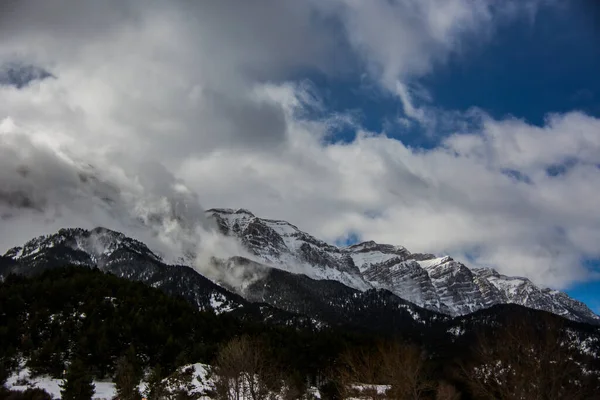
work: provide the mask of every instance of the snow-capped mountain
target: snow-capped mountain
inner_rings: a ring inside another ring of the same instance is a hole
[[[208,219],[213,221],[223,234],[238,239],[245,248],[244,254],[233,255],[228,259],[214,260],[210,270],[218,270],[218,275],[205,277],[193,268],[181,265],[169,265],[144,244],[117,232],[102,228],[89,231],[81,229],[62,229],[58,233],[33,239],[23,245],[9,250],[0,260],[0,278],[11,272],[32,274],[63,265],[78,265],[97,268],[128,279],[137,280],[162,289],[168,293],[182,296],[200,308],[222,312],[245,308],[256,314],[286,312],[317,324],[340,324],[353,321],[358,325],[374,325],[382,322],[369,320],[366,309],[385,318],[405,321],[406,315],[420,321],[436,319],[441,314],[453,317],[465,315],[496,305],[513,304],[554,313],[575,321],[600,324],[600,318],[582,303],[558,291],[538,287],[525,278],[503,276],[493,269],[470,268],[452,258],[409,252],[405,247],[367,242],[344,247],[333,246],[303,232],[288,222],[258,218],[247,210],[213,209],[206,212]],[[281,314],[278,318],[292,317]],[[262,304],[257,310],[255,303]]]
[[[437,257],[431,254],[410,253],[405,247],[376,243],[371,241],[344,247],[334,246],[317,239],[288,222],[260,218],[243,209],[212,209],[207,211],[207,216],[215,222],[223,234],[237,237],[258,263],[296,274],[303,274],[315,280],[334,280],[359,291],[366,291],[370,289],[385,289],[400,297],[424,308],[452,316],[464,315],[498,304],[516,304],[535,309],[551,312],[576,321],[600,323],[600,318],[585,305],[561,292],[536,286],[526,278],[504,276],[492,269],[472,269],[449,257]]]
[[[301,231],[295,226],[287,222],[257,218],[251,212],[244,210],[213,209],[206,212],[208,217],[214,219],[223,234],[239,238],[244,246],[254,255],[257,261],[268,266],[278,267],[289,272],[303,274],[315,279],[325,279],[338,281],[352,288],[360,290],[365,290],[373,288],[364,278],[349,254],[344,253],[338,248],[317,239]]]
[[[14,271],[28,276],[48,269],[66,265],[76,265],[93,268],[94,267],[121,277],[144,282],[151,286],[160,288],[173,294],[189,293],[188,299],[202,310],[210,309],[219,312],[235,309],[243,305],[244,300],[215,284],[188,267],[168,266],[143,243],[117,232],[103,228],[97,228],[90,231],[74,227],[74,229],[62,229],[55,234],[38,237],[29,241],[22,246],[10,249],[0,260],[0,277]],[[177,267],[177,274],[170,273]]]
[[[201,310],[232,314],[240,318],[267,321],[279,325],[318,328],[326,326],[344,326],[361,330],[392,331],[403,331],[425,327],[428,323],[444,321],[449,318],[417,306],[385,290],[371,289],[364,291],[351,288],[335,280],[315,280],[302,274],[295,274],[254,262],[242,257],[233,257],[225,261],[214,260],[213,266],[236,276],[240,286],[235,286],[226,281],[216,283],[208,279],[195,269],[184,265],[168,265],[144,244],[120,233],[103,228],[97,228],[89,231],[82,229],[62,229],[55,234],[38,237],[29,241],[21,247],[12,248],[0,257],[0,281],[10,273],[33,275],[48,269],[71,265],[76,265],[86,268],[96,268],[123,278],[142,282],[172,295],[183,297]]]

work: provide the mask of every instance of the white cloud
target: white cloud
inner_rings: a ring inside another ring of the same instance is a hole
[[[139,237],[149,224],[148,240],[167,249],[180,243],[195,244],[205,227],[199,203],[212,207],[246,207],[261,216],[286,219],[313,234],[332,241],[353,231],[363,238],[403,244],[411,250],[474,256],[476,263],[495,266],[502,272],[529,276],[539,283],[562,287],[588,276],[578,258],[599,256],[600,222],[596,217],[594,200],[598,195],[598,120],[578,113],[551,116],[543,129],[516,120],[494,121],[477,110],[478,127],[461,126],[452,113],[418,105],[428,97],[415,80],[494,33],[495,26],[535,9],[530,2],[420,1],[413,0],[369,2],[345,0],[294,2],[267,1],[245,2],[65,1],[48,6],[37,2],[12,2],[0,11],[0,62],[23,62],[46,68],[57,78],[34,82],[23,90],[0,84],[0,206],[4,220],[0,229],[0,245],[5,247],[65,225],[108,226]],[[437,129],[442,123],[468,130],[430,151],[415,150],[382,134],[362,131],[351,115],[327,115],[327,104],[314,93],[318,90],[296,80],[308,68],[335,76],[363,72],[381,87],[400,96],[407,115]],[[338,127],[358,129],[355,142],[326,144]],[[567,162],[571,165],[562,175],[547,176],[546,168]],[[223,249],[230,245],[215,244],[212,235],[203,245]],[[510,176],[507,169],[528,177],[528,183]]]
[[[580,257],[600,257],[596,244],[600,238],[600,222],[594,211],[600,187],[600,172],[593,154],[600,154],[599,120],[577,113],[552,117],[544,128],[530,126],[523,122],[486,120],[480,132],[453,136],[442,147],[428,151],[412,150],[396,140],[380,135],[360,135],[353,143],[322,146],[300,122],[293,122],[293,134],[306,139],[289,145],[282,154],[262,155],[225,151],[184,165],[181,173],[194,187],[211,188],[204,197],[208,204],[248,207],[259,215],[287,219],[331,242],[353,231],[363,238],[404,245],[412,251],[447,253],[463,258],[468,254],[481,266],[493,266],[508,274],[528,276],[537,282],[558,287],[589,277],[588,272],[580,263]],[[581,162],[561,176],[549,176],[545,173],[547,165],[565,158],[576,159]],[[514,179],[504,172],[508,166],[532,177],[529,183]],[[542,150],[545,146],[562,150],[551,159]],[[513,140],[508,139],[513,135],[521,140],[517,155]]]
[[[358,54],[374,79],[378,80],[382,87],[399,98],[403,105],[405,116],[432,129],[441,122],[439,112],[425,101],[416,102],[410,89],[416,79],[433,72],[451,57],[466,57],[471,50],[485,44],[499,26],[519,18],[533,21],[538,9],[549,4],[554,4],[554,0],[506,0],[501,2],[490,0],[471,1],[459,0],[414,0],[382,1],[339,0],[332,2],[339,6],[338,12],[343,15],[341,19],[351,46]]]

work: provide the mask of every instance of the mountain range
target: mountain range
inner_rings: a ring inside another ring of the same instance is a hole
[[[547,311],[575,321],[599,323],[600,318],[584,304],[559,291],[536,286],[527,278],[505,276],[490,268],[469,268],[464,264],[447,256],[438,257],[432,254],[412,253],[402,246],[380,244],[370,241],[343,247],[334,246],[317,239],[287,222],[259,218],[246,210],[212,209],[207,211],[208,218],[214,221],[224,235],[237,237],[251,253],[256,261],[270,267],[297,274],[303,274],[315,280],[333,280],[362,292],[372,289],[387,290],[400,298],[431,311],[451,316],[464,315],[499,304],[515,304],[534,309]],[[241,288],[237,288],[239,293],[243,295]]]
[[[538,287],[526,278],[508,277],[488,268],[471,268],[449,257],[410,252],[402,246],[366,242],[340,247],[325,243],[287,222],[260,218],[246,210],[212,209],[205,213],[223,235],[233,238],[242,245],[243,253],[209,261],[211,266],[170,265],[143,243],[117,232],[102,228],[87,230],[77,228],[61,230],[55,234],[34,238],[22,246],[9,249],[0,259],[0,278],[12,272],[29,275],[63,265],[76,265],[98,269],[129,279],[140,281],[174,295],[182,296],[200,309],[220,313],[227,312],[282,324],[293,324],[318,328],[325,325],[343,325],[361,329],[397,331],[447,321],[483,310],[510,304],[553,313],[577,322],[600,324],[600,318],[582,303],[559,291]]]

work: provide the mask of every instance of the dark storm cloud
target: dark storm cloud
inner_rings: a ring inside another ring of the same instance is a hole
[[[252,1],[33,0],[3,3],[0,12],[0,63],[17,62],[51,71],[55,79],[37,80],[19,89],[0,84],[0,245],[5,247],[65,226],[107,226],[146,240],[167,249],[222,248],[220,239],[205,233],[201,205],[245,207],[262,216],[286,219],[321,238],[333,240],[353,232],[364,238],[405,245],[411,250],[463,254],[474,248],[481,249],[475,262],[558,287],[589,276],[578,260],[583,256],[599,256],[600,224],[596,216],[599,182],[598,157],[598,121],[577,112],[553,117],[544,127],[533,127],[521,121],[496,121],[482,114],[480,124],[461,126],[458,116],[414,103],[415,98],[427,98],[418,92],[418,79],[474,43],[484,45],[500,21],[531,14],[540,1],[399,0],[365,1],[350,0]],[[458,132],[440,148],[414,150],[380,132],[365,132],[349,116],[329,115],[326,105],[314,100],[300,80],[315,70],[337,78],[348,72],[376,84],[403,103],[406,120],[436,127],[441,116]],[[356,132],[356,140],[345,144],[323,141],[342,121]],[[560,176],[549,177],[545,169],[571,156],[579,162]],[[529,184],[506,175],[506,170],[529,177]],[[306,109],[321,107],[318,119]],[[563,234],[550,234],[557,226]]]

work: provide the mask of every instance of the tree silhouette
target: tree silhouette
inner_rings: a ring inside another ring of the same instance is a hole
[[[215,371],[218,378],[216,384],[217,398],[225,400],[235,400],[249,398],[253,400],[261,400],[269,398],[273,392],[281,390],[281,379],[272,359],[267,356],[268,350],[259,340],[245,336],[233,339],[222,347],[218,354]]]
[[[524,318],[510,320],[499,330],[480,334],[474,349],[472,362],[462,365],[463,376],[475,397],[483,399],[493,398],[501,400],[556,400],[563,399],[578,400],[593,398],[594,391],[600,384],[595,375],[585,373],[582,367],[587,364],[580,353],[569,346],[569,330],[564,327],[562,320],[548,314],[537,324]]]
[[[95,392],[95,388],[91,377],[82,361],[78,359],[74,359],[68,367],[66,373],[65,377],[61,385],[61,398],[64,400],[90,400]]]
[[[148,377],[148,382],[144,394],[147,400],[161,400],[165,398],[166,394],[166,386],[163,380],[161,367],[158,364],[151,372]]]
[[[424,351],[416,345],[395,341],[382,342],[373,349],[366,350],[362,349],[352,349],[343,354],[340,359],[341,368],[338,373],[338,379],[346,397],[347,396],[360,395],[361,398],[379,399],[388,398],[412,400],[422,399],[426,394],[435,390],[436,385],[429,379],[426,367]],[[356,384],[370,384],[387,385],[388,387],[384,394],[379,392],[373,387],[365,387],[357,388]]]
[[[134,364],[129,357],[123,356],[118,360],[115,375],[115,386],[117,393],[117,398],[120,400],[141,400],[141,396],[138,387],[139,381]]]

